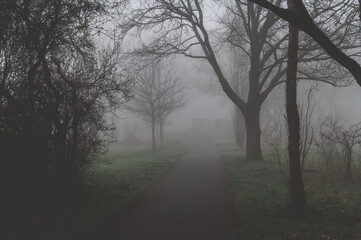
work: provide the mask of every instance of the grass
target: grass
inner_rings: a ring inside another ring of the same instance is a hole
[[[167,136],[165,140],[166,144],[164,149],[153,152],[148,145],[126,146],[121,143],[115,143],[110,146],[108,151],[94,167],[92,173],[87,181],[86,192],[86,198],[83,210],[70,220],[70,228],[65,239],[74,239],[83,238],[89,230],[93,229],[121,210],[135,198],[160,179],[161,177],[185,151],[186,147],[183,137],[184,133],[174,133]]]
[[[244,152],[234,143],[233,139],[221,133],[217,133],[214,139],[222,153],[222,158],[225,169],[230,177],[236,214],[236,225],[235,234],[240,239],[308,239],[312,240],[317,239],[361,239],[361,186],[356,184],[323,180],[314,176],[305,176],[305,185],[309,209],[305,216],[299,217],[294,215],[289,207],[290,202],[286,175],[280,169],[277,163],[268,161],[260,162],[244,161]]]

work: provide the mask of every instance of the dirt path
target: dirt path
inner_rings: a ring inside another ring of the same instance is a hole
[[[220,161],[220,154],[216,148],[208,139],[207,134],[193,131],[188,137],[189,150],[165,175],[158,183],[153,186],[123,213],[121,217],[115,217],[102,235],[102,239],[137,240],[221,240],[229,239],[229,230],[232,225],[232,205],[230,197],[229,188],[225,174]]]

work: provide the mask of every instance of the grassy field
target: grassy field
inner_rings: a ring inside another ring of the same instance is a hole
[[[164,149],[159,150],[156,152],[151,151],[149,144],[128,146],[123,143],[113,143],[109,148],[109,150],[94,167],[92,173],[87,181],[86,192],[86,198],[84,204],[84,210],[71,219],[70,218],[69,227],[65,239],[79,239],[84,237],[89,230],[93,229],[108,219],[112,215],[117,213],[135,198],[153,184],[159,180],[162,176],[186,150],[185,142],[183,138],[185,133],[173,133],[166,136]]]
[[[305,176],[305,186],[310,210],[302,217],[295,217],[289,207],[289,195],[287,185],[287,175],[281,171],[278,164],[270,161],[260,162],[249,162],[244,160],[244,152],[234,143],[233,138],[224,133],[218,133],[212,136],[222,153],[223,164],[230,177],[237,221],[235,233],[240,239],[316,239],[361,239],[361,184],[329,181],[310,174]]]

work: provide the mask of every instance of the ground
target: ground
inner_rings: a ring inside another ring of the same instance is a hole
[[[106,223],[96,238],[102,237],[108,239],[126,239],[139,240],[143,239],[152,240],[205,240],[230,239],[231,235],[230,231],[233,223],[233,211],[229,185],[227,181],[227,177],[222,167],[220,154],[216,147],[208,139],[208,134],[203,132],[193,131],[188,134],[188,152],[172,166],[170,170],[163,176],[159,182],[151,187],[146,193],[142,195],[124,211],[119,214]]]
[[[275,240],[282,239],[287,240],[291,239],[308,240],[322,239],[327,240],[361,240],[361,185],[357,182],[348,182],[331,180],[323,177],[315,172],[305,173],[305,185],[308,203],[308,211],[300,216],[294,215],[290,207],[290,199],[287,185],[288,179],[286,173],[282,170],[277,162],[272,161],[266,156],[267,161],[261,162],[244,161],[245,152],[224,132],[216,132],[212,138],[219,148],[222,155],[223,164],[230,177],[232,186],[232,196],[235,205],[236,223],[236,233],[237,239],[266,239]]]
[[[104,239],[108,240],[117,239],[133,240],[142,239],[192,240],[263,239],[280,240],[295,239],[354,240],[361,239],[361,185],[357,182],[348,182],[325,179],[316,171],[305,172],[305,185],[309,209],[301,216],[294,215],[289,207],[289,192],[287,186],[287,175],[276,162],[272,161],[265,155],[266,162],[244,161],[245,152],[234,142],[231,131],[205,133],[193,130],[188,133],[181,134],[177,133],[167,137],[167,143],[164,149],[153,153],[147,145],[130,146],[123,143],[111,144],[109,151],[93,168],[93,172],[87,180],[82,211],[70,212],[63,230],[40,236],[33,239],[57,239],[78,240]],[[18,239],[15,234],[13,238],[4,239]]]
[[[101,226],[113,216],[120,212],[147,189],[160,180],[165,173],[185,152],[187,147],[184,140],[185,132],[168,133],[165,137],[166,143],[164,148],[154,152],[151,149],[151,145],[147,142],[132,143],[124,142],[116,142],[111,144],[108,150],[96,163],[92,168],[92,172],[87,179],[84,191],[84,198],[81,208],[68,216],[67,223],[61,231],[51,234],[53,236],[45,238],[46,240],[55,239],[65,239],[73,240],[88,239],[93,235],[95,230]]]

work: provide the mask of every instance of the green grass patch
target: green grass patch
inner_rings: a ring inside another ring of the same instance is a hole
[[[87,180],[86,195],[83,211],[72,219],[70,225],[71,227],[69,235],[77,237],[68,239],[74,239],[81,238],[90,230],[95,228],[112,216],[120,211],[135,198],[160,179],[165,172],[182,156],[186,149],[186,145],[184,141],[184,133],[173,133],[166,137],[165,141],[166,143],[164,148],[155,152],[152,151],[149,145],[127,146],[121,143],[115,143],[110,146],[108,152],[94,166],[92,173]]]
[[[305,176],[305,186],[309,208],[308,213],[301,217],[294,215],[289,207],[290,201],[286,174],[281,171],[277,163],[268,161],[260,162],[244,161],[245,154],[232,139],[221,135],[221,139],[213,138],[222,153],[223,165],[231,180],[233,197],[236,215],[236,224],[235,235],[240,239],[307,239],[311,240],[318,239],[361,239],[361,188],[360,184],[323,180],[314,176]]]

